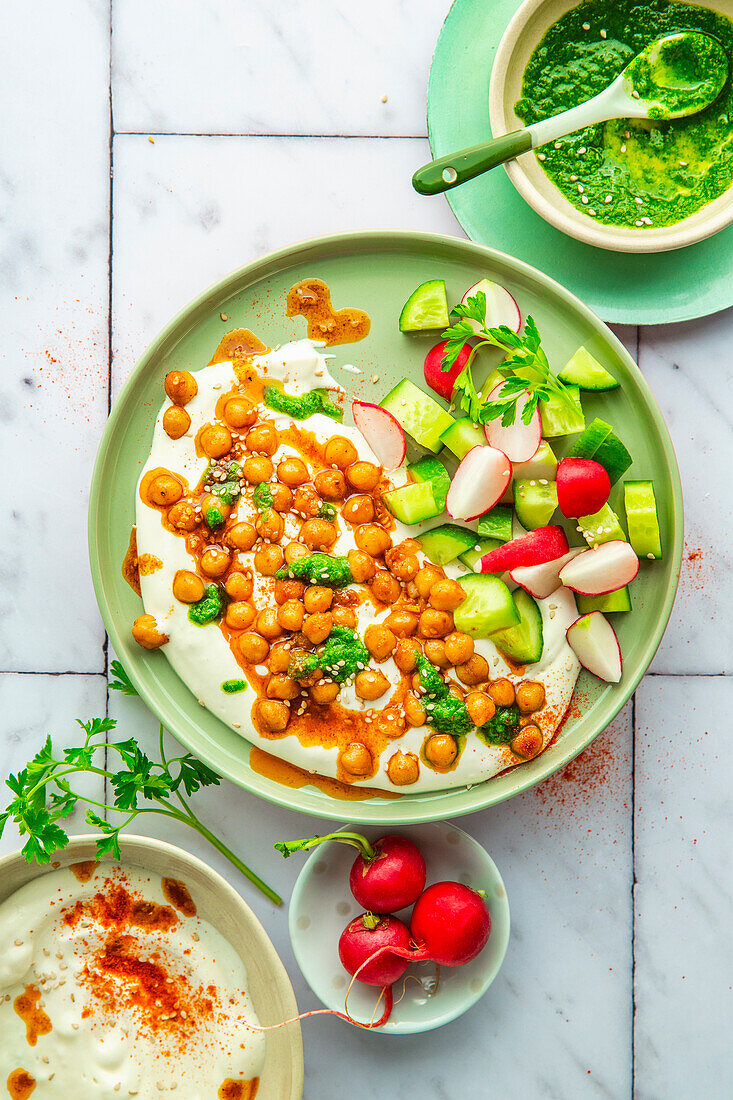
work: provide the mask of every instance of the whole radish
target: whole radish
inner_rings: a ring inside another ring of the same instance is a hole
[[[559,509],[565,517],[574,517],[593,515],[601,509],[608,500],[611,488],[611,482],[607,471],[601,464],[593,460],[573,457],[566,457],[561,460],[556,473],[556,486]]]
[[[459,352],[455,361],[449,370],[443,371],[440,365],[445,354],[446,342],[444,341],[434,346],[427,354],[424,363],[424,376],[427,383],[437,394],[449,402],[452,395],[455,380],[462,370],[468,360],[474,347],[469,342],[465,343]]]
[[[390,986],[404,974],[409,964],[409,957],[410,931],[402,921],[392,916],[380,916],[366,912],[349,922],[340,937],[338,947],[340,961],[350,975],[362,983],[383,987]]]
[[[439,964],[449,966],[460,966],[469,962],[479,954],[488,941],[491,924],[489,912],[481,895],[469,887],[457,882],[444,881],[429,886],[418,899],[413,910],[410,926],[412,937],[419,949],[423,946],[427,957]]]

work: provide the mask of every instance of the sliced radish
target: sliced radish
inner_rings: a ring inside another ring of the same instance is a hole
[[[435,392],[445,400],[449,402],[452,395],[455,380],[465,365],[472,350],[472,345],[466,342],[461,349],[451,369],[447,371],[442,371],[441,364],[445,351],[447,340],[437,344],[427,353],[424,363],[424,376],[427,383]]]
[[[601,612],[593,611],[578,618],[566,631],[566,639],[583,667],[604,681],[617,683],[621,680],[623,665],[619,643],[614,629]]]
[[[566,457],[561,460],[556,473],[556,484],[559,509],[565,517],[576,517],[594,515],[606,504],[611,491],[611,481],[605,468],[595,460],[573,457]]]
[[[483,556],[480,566],[480,572],[500,573],[515,570],[519,567],[538,565],[556,560],[569,552],[569,548],[565,533],[559,525],[549,525],[537,528],[530,532],[514,539]]]
[[[567,563],[585,551],[580,546],[572,549],[566,554],[556,559],[536,565],[526,566],[520,566],[510,570],[509,574],[512,580],[535,598],[545,598],[552,594],[561,584],[559,577],[560,572]]]
[[[486,279],[482,279],[467,290],[462,299],[462,304],[466,304],[469,298],[475,297],[479,291],[486,295],[486,315],[485,319],[486,329],[505,325],[515,332],[519,332],[521,325],[521,315],[517,303],[510,293],[501,285]],[[481,328],[478,322],[471,319],[466,319],[477,334]]]
[[[406,453],[406,439],[404,431],[395,417],[381,406],[366,402],[356,400],[352,401],[352,413],[355,425],[364,437],[379,461],[387,469],[396,469],[404,461]]]
[[[621,589],[636,577],[639,567],[639,559],[630,545],[626,542],[619,540],[613,540],[583,552],[562,568],[559,575],[561,583],[574,591],[584,595],[601,595]]]
[[[484,429],[487,441],[492,446],[504,451],[513,463],[527,462],[534,457],[540,446],[542,429],[540,411],[536,408],[528,425],[522,422],[521,415],[530,395],[527,390],[526,396],[517,401],[515,421],[507,426],[503,426],[500,418],[487,422]],[[487,400],[492,401],[497,399],[503,388],[503,381],[491,390]]]
[[[480,445],[471,449],[461,461],[454,476],[447,494],[447,511],[452,518],[470,520],[482,515],[493,507],[502,495],[511,478],[511,463],[504,453],[493,447]]]

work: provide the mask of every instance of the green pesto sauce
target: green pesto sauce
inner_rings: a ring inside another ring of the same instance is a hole
[[[334,556],[322,553],[314,553],[306,557],[297,560],[278,569],[275,575],[277,579],[296,579],[306,581],[312,584],[336,587],[345,587],[354,582],[347,556]]]
[[[266,514],[271,509],[273,501],[273,494],[271,485],[267,482],[259,482],[256,486],[253,492],[253,502],[259,513]]]
[[[214,583],[207,585],[203,599],[189,606],[188,619],[196,625],[201,626],[209,624],[218,620],[223,612],[224,608],[224,596],[222,590]]]
[[[733,182],[733,95],[730,74],[717,101],[695,116],[668,120],[612,120],[583,129],[537,150],[538,159],[546,174],[576,208],[605,224],[642,229],[675,225],[724,193]],[[605,89],[646,45],[662,36],[685,30],[701,31],[719,40],[729,60],[733,57],[733,21],[711,10],[665,0],[586,0],[555,23],[535,49],[524,75],[522,97],[514,108],[528,126],[586,100]]]
[[[428,724],[438,731],[452,734],[457,737],[465,734],[474,727],[464,702],[452,695],[438,671],[427,658],[419,654],[415,658],[420,677],[420,682],[424,693],[421,700],[425,711]]]
[[[343,418],[343,411],[338,405],[334,403],[326,389],[319,388],[298,396],[288,394],[273,386],[265,388],[263,398],[265,405],[272,410],[297,419],[306,419],[315,414],[322,413],[337,421],[341,422]]]
[[[649,105],[649,118],[660,119],[691,115],[713,103],[725,85],[729,69],[727,56],[720,43],[707,35],[688,32],[683,32],[655,40],[624,69],[624,85],[628,93]]]
[[[229,694],[239,693],[247,689],[249,683],[244,679],[230,679],[221,683],[221,690]]]
[[[515,704],[509,706],[497,706],[493,717],[483,726],[477,729],[478,734],[488,745],[501,745],[510,742],[518,731],[520,723],[520,713]]]
[[[363,641],[356,632],[349,628],[336,625],[332,629],[324,646],[315,653],[294,654],[290,661],[288,672],[293,679],[300,681],[312,675],[318,670],[331,679],[340,684],[368,666],[370,655]]]
[[[210,463],[203,476],[203,489],[207,492],[217,496],[225,503],[230,505],[235,503],[241,493],[243,483],[241,469],[238,463],[234,462],[217,463]]]

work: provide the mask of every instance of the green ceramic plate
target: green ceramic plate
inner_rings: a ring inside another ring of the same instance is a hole
[[[607,322],[635,324],[663,324],[705,316],[733,305],[733,226],[693,246],[669,252],[641,255],[611,252],[580,243],[553,228],[533,210],[515,190],[503,168],[495,170],[448,192],[446,196],[460,224],[471,239],[506,251],[537,266],[577,294]],[[428,129],[433,157],[438,158],[491,137],[488,112],[489,79],[497,46],[520,0],[455,0],[441,31],[433,58],[428,91]]]
[[[113,644],[145,702],[176,737],[221,774],[257,794],[288,807],[334,819],[384,823],[417,822],[456,816],[502,801],[553,773],[589,744],[627,701],[656,651],[669,616],[677,584],[682,542],[682,503],[679,476],[671,441],[658,407],[644,379],[620,343],[598,319],[569,292],[525,264],[479,245],[436,235],[389,232],[367,232],[340,235],[300,244],[253,262],[206,291],[173,320],[147,350],[117,400],[101,443],[91,490],[89,528],[91,568],[100,609]],[[397,324],[399,311],[413,288],[428,278],[445,278],[451,303],[459,300],[465,290],[484,275],[508,287],[524,313],[536,316],[551,362],[562,364],[581,342],[608,366],[623,384],[620,389],[584,400],[588,416],[599,414],[614,424],[635,458],[628,477],[653,478],[660,507],[664,561],[645,563],[633,587],[635,609],[631,615],[616,617],[625,663],[623,682],[617,686],[604,685],[583,673],[578,682],[577,705],[556,742],[536,760],[473,788],[344,803],[329,797],[310,785],[294,791],[255,773],[249,765],[249,744],[199,705],[160,652],[142,651],[131,638],[130,626],[141,609],[140,601],[121,577],[120,566],[134,519],[135,486],[150,446],[153,422],[161,401],[163,376],[171,369],[197,368],[207,362],[225,330],[237,326],[250,327],[270,345],[304,335],[304,319],[284,317],[285,293],[293,283],[307,276],[321,277],[331,287],[334,305],[366,308],[372,319],[371,333],[363,342],[338,349],[338,363],[350,362],[362,369],[360,393],[376,401],[406,374],[420,384],[424,354],[435,338],[400,334]]]

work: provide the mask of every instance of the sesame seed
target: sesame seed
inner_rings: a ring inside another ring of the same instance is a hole
[[[583,146],[578,149],[578,153],[579,155],[583,155],[585,154],[587,150],[585,146]]]
[[[620,148],[621,153],[626,153],[626,148],[627,148],[625,144],[622,144]]]
[[[546,154],[542,153],[538,153],[537,156],[540,161],[544,161],[546,158]]]
[[[636,196],[634,200],[636,204],[641,205],[643,204],[643,200],[640,196]]]
[[[584,189],[583,185],[579,183],[577,186],[577,189],[580,194],[584,194]]]
[[[578,180],[578,176],[576,175],[572,175],[569,177],[571,182],[575,182]]]
[[[596,211],[593,209],[589,209],[588,212],[589,215],[595,217],[596,215]]]
[[[588,204],[589,200],[587,196],[584,195],[580,197],[583,204]]]
[[[586,31],[590,30],[590,24],[586,22],[582,24],[582,29]]]
[[[607,205],[608,204],[612,202],[612,196],[610,195],[606,195],[604,201]]]
[[[632,93],[632,97],[636,99],[640,99],[640,94],[637,90],[633,90]]]
[[[607,37],[607,32],[605,29],[601,29],[600,34],[600,35],[602,39],[606,39]]]
[[[638,218],[635,222],[635,224],[637,227],[642,225],[643,224],[641,220],[639,219]]]

